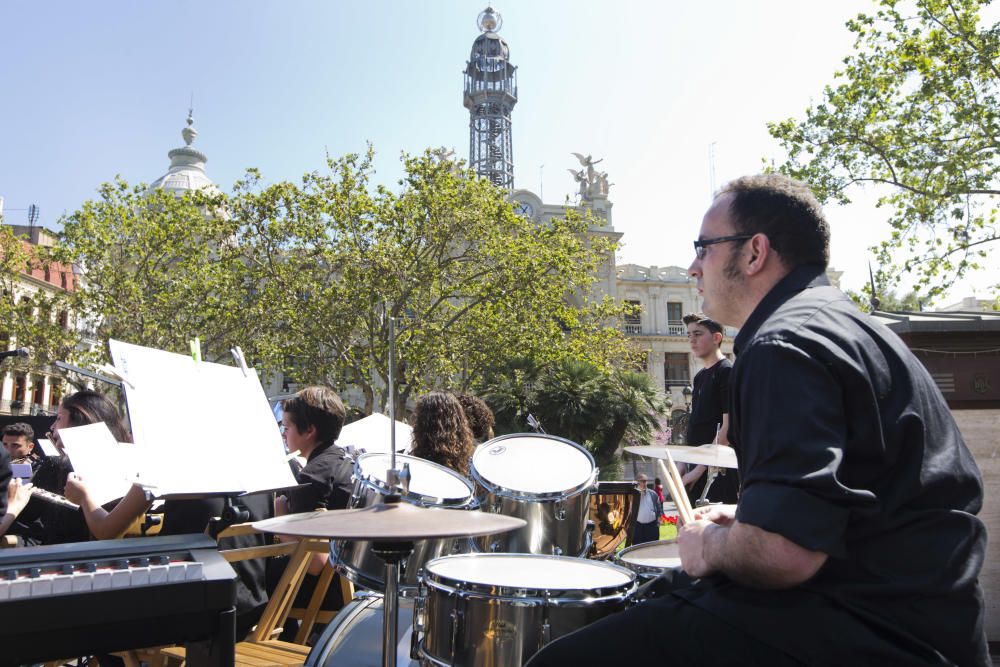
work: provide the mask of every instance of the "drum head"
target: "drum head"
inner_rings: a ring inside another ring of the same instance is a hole
[[[565,557],[524,554],[465,554],[440,558],[429,562],[425,567],[429,576],[445,583],[460,582],[464,588],[474,585],[490,588],[496,587],[523,590],[529,596],[533,590],[538,594],[544,591],[588,591],[609,589],[616,590],[628,587],[634,580],[634,574],[620,567],[597,561]]]
[[[479,446],[473,455],[472,466],[475,473],[491,486],[526,494],[542,494],[574,491],[593,482],[595,466],[592,456],[583,448],[567,440],[539,434],[519,434],[496,438]]]
[[[682,566],[679,554],[679,548],[676,542],[672,540],[664,540],[636,545],[623,550],[618,557],[621,562],[627,566],[632,565],[644,568],[663,569],[669,569]]]
[[[417,457],[402,455],[396,455],[396,467],[401,469],[404,464],[408,464],[411,476],[408,493],[404,498],[411,501],[421,501],[433,504],[460,505],[467,503],[472,497],[474,489],[472,484],[468,479],[445,467]],[[355,476],[372,484],[383,490],[387,489],[386,475],[391,463],[390,454],[372,453],[360,456],[355,463]]]

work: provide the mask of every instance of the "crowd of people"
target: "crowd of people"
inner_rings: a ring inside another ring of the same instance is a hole
[[[654,597],[547,644],[530,662],[533,667],[651,661],[697,665],[989,664],[979,575],[985,556],[986,530],[977,516],[984,498],[980,473],[935,382],[899,338],[861,311],[826,278],[831,233],[822,210],[808,186],[774,174],[741,178],[722,188],[703,218],[689,272],[704,300],[704,313],[685,318],[692,351],[705,367],[695,378],[688,444],[729,443],[737,452],[740,468],[716,480],[706,497],[725,502],[701,507],[677,535],[683,569],[670,573]],[[4,449],[0,454],[0,529],[28,545],[117,536],[148,511],[151,500],[138,485],[111,506],[99,507],[64,455],[40,458],[30,445],[34,433],[17,424],[4,430]],[[308,387],[283,403],[282,431],[288,448],[306,459],[295,475],[301,486],[270,501],[267,495],[245,501],[253,519],[304,511],[346,508],[352,493],[351,458],[336,443],[347,414],[340,398],[328,387]],[[479,399],[434,391],[418,399],[413,415],[413,454],[467,475],[474,445],[492,437],[493,417]],[[79,392],[62,400],[50,437],[58,449],[60,429],[103,421],[120,441],[130,437],[114,405],[95,392]],[[217,499],[164,502],[162,533],[202,531],[219,509]],[[249,565],[240,571],[240,628],[249,629],[267,596],[265,572]],[[10,457],[31,464],[34,484],[79,503],[79,512],[34,505],[21,482],[10,480]],[[664,496],[641,475],[635,542],[656,539]],[[694,499],[703,495],[705,471],[694,466],[683,478]],[[732,362],[721,351],[725,325],[738,329]],[[313,576],[324,566],[324,555],[309,566]]]

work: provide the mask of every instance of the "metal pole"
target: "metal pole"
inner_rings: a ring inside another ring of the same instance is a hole
[[[390,447],[391,451],[390,460],[390,467],[392,471],[396,470],[395,412],[395,318],[389,316],[388,321],[389,347],[388,374],[388,385],[390,429]]]

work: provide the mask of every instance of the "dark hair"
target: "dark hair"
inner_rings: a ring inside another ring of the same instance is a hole
[[[131,442],[131,435],[115,405],[103,395],[89,390],[82,390],[66,397],[61,401],[61,406],[68,414],[68,420],[71,426],[79,426],[104,422],[117,440],[121,442]]]
[[[32,443],[34,439],[34,431],[30,424],[23,422],[16,422],[3,427],[2,436],[8,436],[23,437]]]
[[[484,401],[478,397],[459,393],[456,397],[462,407],[474,438],[481,442],[485,441],[490,438],[495,421],[495,417],[492,411]]]
[[[464,475],[468,474],[469,461],[474,448],[473,437],[461,404],[454,395],[442,392],[432,392],[423,396],[418,400],[411,420],[413,427],[412,433],[413,445],[410,454],[440,464]]]
[[[776,251],[787,268],[792,269],[801,265],[813,264],[828,267],[830,252],[830,230],[819,202],[806,184],[781,174],[761,174],[739,178],[725,185],[715,197],[730,194],[729,211],[737,234],[751,234],[762,233],[768,237],[772,249]]]
[[[313,425],[316,429],[318,442],[332,442],[338,438],[346,418],[346,409],[340,397],[329,387],[321,386],[311,386],[301,390],[292,397],[282,402],[282,409],[300,432]]]
[[[689,325],[693,323],[702,326],[712,333],[725,334],[722,325],[700,313],[691,313],[683,316],[682,320],[685,325]]]

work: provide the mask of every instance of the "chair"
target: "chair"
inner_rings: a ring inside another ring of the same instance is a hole
[[[299,637],[307,637],[316,622],[328,622],[320,608],[334,573],[332,565],[327,564],[305,610],[300,613],[302,623],[295,643],[276,639],[292,610],[294,601],[306,573],[313,553],[326,553],[329,541],[318,539],[304,539],[297,542],[288,542],[221,551],[228,562],[235,562],[256,558],[290,555],[289,561],[256,626],[247,639],[236,644],[236,665],[250,667],[297,667],[303,664],[310,651],[309,647],[301,643]],[[184,665],[185,651],[183,647],[169,647],[156,650],[149,661],[150,667],[162,667],[170,665]],[[250,524],[237,524],[220,533],[219,538],[257,533]]]

